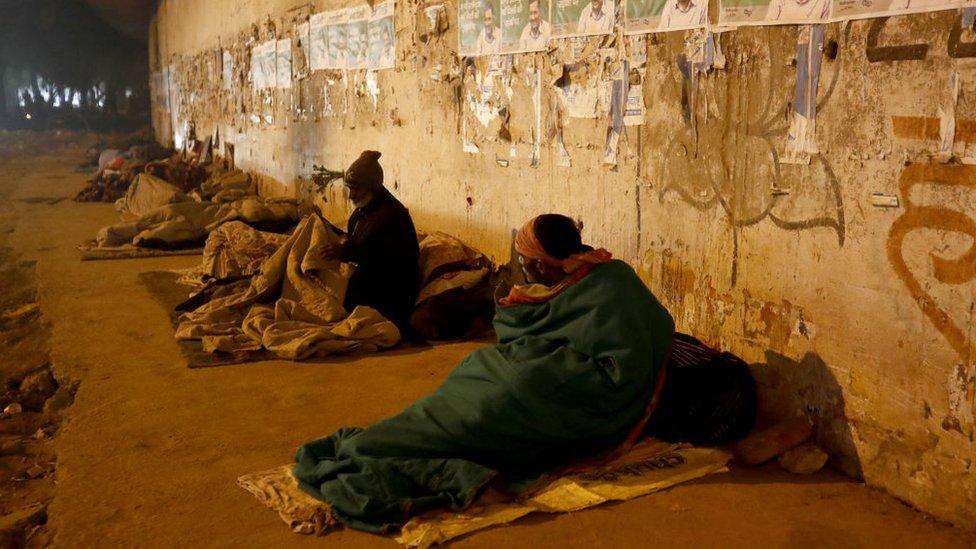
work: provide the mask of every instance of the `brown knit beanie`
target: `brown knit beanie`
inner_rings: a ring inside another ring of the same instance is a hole
[[[351,164],[344,174],[344,178],[347,182],[372,187],[378,187],[383,185],[383,171],[378,161],[382,154],[377,151],[366,150],[361,153],[360,157]]]

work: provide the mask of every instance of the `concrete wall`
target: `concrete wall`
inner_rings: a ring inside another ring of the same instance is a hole
[[[511,231],[532,215],[552,210],[583,219],[585,239],[631,262],[673,313],[680,327],[755,363],[767,408],[782,414],[806,412],[816,419],[818,439],[832,454],[835,465],[938,516],[962,524],[975,525],[973,316],[976,269],[976,166],[967,163],[976,146],[976,35],[961,26],[958,11],[828,25],[818,96],[817,145],[808,164],[782,164],[796,72],[797,27],[746,28],[718,35],[726,65],[689,79],[678,70],[687,32],[651,36],[642,86],[647,122],[624,129],[616,166],[601,165],[608,118],[570,119],[557,103],[553,85],[563,74],[562,63],[584,59],[570,80],[596,83],[616,65],[604,61],[620,43],[596,38],[547,53],[515,55],[510,82],[496,88],[487,102],[505,106],[506,119],[478,123],[468,97],[488,69],[485,58],[463,68],[456,56],[456,6],[449,2],[441,21],[432,26],[415,0],[396,5],[397,69],[376,73],[378,92],[374,100],[364,71],[321,71],[295,81],[292,89],[253,94],[246,80],[246,42],[290,35],[307,14],[344,4],[290,0],[162,0],[152,28],[153,70],[172,64],[178,76],[170,113],[157,104],[153,115],[160,140],[192,119],[199,136],[215,131],[234,145],[237,164],[270,176],[267,192],[294,192],[315,163],[341,170],[365,148],[380,149],[389,187],[409,207],[419,227],[454,232],[501,263],[509,261]],[[238,73],[232,91],[221,91],[219,68],[208,67],[221,46],[235,52]],[[959,79],[952,154],[939,154],[940,121],[952,120],[952,73]],[[572,166],[557,166],[560,129]],[[325,207],[332,217],[346,213],[335,193]],[[540,146],[536,167],[529,158],[537,135]],[[476,155],[462,151],[465,138],[480,149]],[[875,205],[897,198],[897,208]]]

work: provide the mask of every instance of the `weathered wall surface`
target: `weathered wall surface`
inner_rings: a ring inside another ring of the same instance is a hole
[[[289,36],[307,13],[344,6],[336,3],[277,0],[163,0],[152,26],[153,70],[173,64],[177,74],[169,113],[157,99],[154,117],[159,138],[169,140],[192,120],[199,136],[219,130],[221,140],[233,144],[237,164],[270,176],[267,192],[293,192],[315,164],[344,168],[364,147],[381,150],[389,187],[411,210],[419,227],[454,232],[503,263],[509,260],[511,231],[532,215],[553,210],[583,219],[586,239],[631,262],[674,314],[680,328],[738,353],[756,366],[767,408],[784,413],[806,412],[817,420],[817,438],[831,451],[836,465],[942,518],[975,525],[973,314],[976,271],[976,167],[967,160],[976,156],[976,36],[951,12],[828,25],[818,96],[817,153],[805,164],[781,164],[796,73],[797,27],[740,29],[718,36],[726,66],[689,79],[678,69],[686,32],[652,36],[648,41],[644,100],[648,110],[645,124],[625,127],[615,168],[601,165],[608,119],[567,119],[557,106],[551,84],[563,75],[562,64],[583,57],[583,81],[601,74],[600,47],[615,47],[615,39],[590,39],[582,53],[565,44],[551,53],[515,55],[510,83],[502,87],[503,118],[481,126],[472,114],[468,95],[488,61],[464,68],[456,57],[456,7],[451,3],[433,28],[416,0],[396,5],[397,69],[376,73],[377,95],[370,93],[365,71],[304,73],[298,52],[293,89],[252,94],[246,77],[248,42]],[[959,82],[953,154],[938,157],[940,114],[956,71]],[[217,50],[222,47],[235,52],[236,80],[230,91],[222,91]],[[557,166],[559,135],[571,158],[571,167]],[[898,198],[898,207],[877,207],[874,193]],[[334,194],[326,205],[329,215],[342,216],[344,208]],[[476,155],[461,150],[465,138],[480,148]],[[531,144],[540,142],[537,166],[531,166]]]

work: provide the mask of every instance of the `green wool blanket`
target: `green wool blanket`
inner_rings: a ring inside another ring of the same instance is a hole
[[[670,315],[627,264],[617,260],[601,265],[577,283],[546,303],[499,307],[494,322],[499,344],[476,350],[461,362],[438,389],[398,414],[367,428],[343,428],[326,438],[306,443],[297,450],[294,474],[303,489],[330,504],[336,517],[349,527],[374,532],[392,531],[413,516],[436,507],[466,508],[488,482],[497,477],[509,491],[520,492],[547,471],[576,459],[591,457],[620,443],[645,412],[673,337],[674,325]]]

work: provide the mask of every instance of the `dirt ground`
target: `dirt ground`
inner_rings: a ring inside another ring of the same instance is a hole
[[[202,546],[233,547],[396,546],[392,540],[352,531],[339,532],[322,539],[292,534],[275,515],[234,484],[239,475],[289,462],[297,445],[346,425],[364,425],[395,412],[435,387],[459,359],[478,345],[467,343],[391,352],[372,357],[313,364],[270,362],[196,370],[182,367],[167,316],[138,280],[138,272],[190,267],[198,258],[184,257],[118,261],[79,262],[76,246],[118,217],[111,204],[79,204],[67,199],[84,186],[85,175],[73,171],[82,156],[81,149],[66,149],[56,154],[0,153],[0,224],[14,228],[7,239],[16,254],[35,262],[40,310],[51,326],[50,352],[55,377],[79,384],[75,400],[53,442],[57,455],[54,497],[48,509],[48,534],[58,547]],[[793,476],[772,465],[756,469],[739,469],[636,500],[567,515],[530,519],[458,540],[458,547],[537,546],[788,546],[876,547],[887,546],[976,547],[974,534],[939,523],[884,494],[827,470],[809,477]]]

